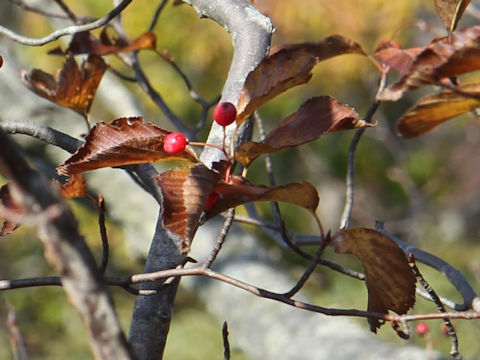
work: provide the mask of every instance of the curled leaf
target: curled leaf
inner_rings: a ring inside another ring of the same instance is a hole
[[[41,70],[35,69],[29,74],[23,70],[21,73],[21,78],[28,88],[38,95],[47,99],[59,105],[73,110],[84,116],[88,114],[94,98],[95,93],[107,67],[102,58],[96,55],[90,55],[82,64],[80,70],[74,58],[71,54],[67,56],[66,61],[62,68],[58,71],[55,77]]]
[[[105,167],[111,167],[158,161],[197,161],[195,153],[187,146],[183,152],[174,155],[168,154],[163,150],[163,140],[170,132],[160,128],[151,123],[147,122],[141,117],[118,118],[109,124],[101,122],[94,126],[89,133],[84,144],[62,165],[57,168],[57,172],[62,175],[70,175]]]
[[[282,186],[278,186],[274,187],[249,184],[244,178],[236,177],[232,177],[232,183],[220,183],[212,190],[220,195],[215,205],[207,212],[207,219],[219,214],[226,210],[246,203],[258,201],[272,201],[285,202],[300,206],[314,213],[318,205],[319,201],[318,193],[313,185],[307,182],[297,183],[292,183]]]
[[[189,164],[165,172],[157,176],[156,179],[162,190],[163,198],[163,220],[165,228],[179,237],[183,244],[183,251],[188,252],[192,240],[199,224],[200,217],[204,209],[208,196],[213,190],[220,178],[220,174],[208,168],[202,164]]]
[[[412,65],[407,73],[395,84],[384,89],[377,97],[380,100],[386,100],[395,101],[399,99],[408,91],[419,88],[424,85],[438,83],[441,79],[448,78],[474,71],[480,70],[480,26],[474,26],[452,34],[449,38],[436,39],[417,55]]]
[[[458,22],[463,14],[464,11],[471,1],[472,0],[435,0],[435,8],[438,14],[444,25],[449,33],[453,32],[457,26]]]
[[[128,41],[121,38],[111,38],[107,33],[104,27],[98,39],[89,32],[79,32],[74,35],[66,51],[62,51],[61,48],[55,48],[48,53],[57,55],[72,54],[85,54],[108,55],[108,54],[132,51],[136,51],[144,49],[156,49],[156,37],[154,33],[148,32],[141,35],[132,41]]]
[[[335,252],[345,254],[352,254],[361,260],[366,274],[366,284],[368,292],[368,311],[387,314],[391,310],[399,314],[404,314],[415,304],[415,277],[402,250],[396,244],[393,240],[376,230],[367,228],[351,228],[339,232],[331,239],[335,241]],[[370,329],[374,332],[383,324],[379,319],[369,318]]]
[[[451,91],[443,91],[439,93],[421,98],[413,107],[406,111],[399,120],[397,124],[398,133],[405,138],[413,138],[421,135],[431,130],[449,119],[473,110],[480,107],[480,83],[459,86],[457,89],[463,93]]]
[[[318,62],[343,54],[353,53],[365,55],[359,44],[347,38],[337,35],[333,35],[321,41],[288,45],[278,48],[266,58],[248,75],[238,101],[237,108],[237,124],[239,125],[251,114],[259,107],[276,96],[292,87],[309,82],[312,75],[311,71]]]
[[[235,155],[236,159],[241,163],[248,166],[254,159],[263,154],[272,153],[289,149],[315,140],[328,133],[338,131],[371,126],[359,117],[358,113],[349,107],[328,96],[323,96],[310,99],[302,105],[296,113],[292,114],[286,118],[268,134],[264,141],[260,142],[247,142],[241,145]]]

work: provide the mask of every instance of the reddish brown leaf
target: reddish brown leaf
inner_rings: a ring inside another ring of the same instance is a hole
[[[162,190],[163,198],[163,220],[165,228],[181,238],[184,251],[188,252],[192,240],[199,225],[200,217],[204,209],[207,198],[214,188],[220,178],[220,174],[207,168],[202,164],[191,164],[180,167],[165,172],[157,176],[157,181]]]
[[[20,216],[24,213],[23,209],[14,202],[10,194],[10,190],[8,184],[4,184],[0,189],[0,199],[2,210],[6,211],[6,216],[4,217],[2,227],[0,231],[0,236],[4,236],[9,234],[16,230],[20,224],[18,222]]]
[[[170,132],[162,129],[151,123],[145,122],[142,117],[118,118],[109,124],[102,122],[93,127],[86,138],[86,142],[62,165],[58,167],[57,172],[62,175],[70,175],[105,167],[111,167],[158,161],[197,161],[195,153],[188,146],[182,153],[171,155],[164,152],[163,147],[163,140]]]
[[[435,8],[438,14],[444,25],[449,33],[453,32],[457,26],[458,22],[463,14],[464,11],[471,1],[472,0],[435,0]]]
[[[271,153],[286,150],[315,140],[328,133],[341,130],[345,130],[370,126],[368,123],[360,119],[359,115],[351,108],[328,96],[311,98],[304,103],[296,113],[292,114],[286,118],[275,128],[270,132],[263,142],[247,142],[241,145],[236,154],[236,160],[245,165],[249,165],[254,159],[263,154]]]
[[[411,67],[416,57],[424,48],[417,47],[417,48],[402,49],[398,44],[391,40],[388,40],[381,43],[375,52],[375,56],[384,64],[394,69],[402,74],[407,74]]]
[[[334,35],[319,42],[315,42],[287,45],[277,49],[260,63],[258,67],[249,74],[246,80],[238,101],[237,108],[237,124],[241,124],[253,111],[269,100],[292,87],[308,82],[312,76],[311,71],[315,65],[319,62],[338,55],[353,53],[365,55],[359,44],[351,40],[338,35]]]
[[[459,86],[458,89],[462,91],[478,98],[474,98],[451,91],[444,91],[438,94],[427,96],[422,98],[400,118],[397,124],[398,133],[406,138],[413,138],[421,135],[431,130],[447,120],[470,111],[476,108],[480,107],[480,83]]]
[[[451,35],[450,39],[446,38],[438,39],[434,41],[420,53],[416,58],[408,73],[404,76],[395,84],[387,88],[379,94],[378,99],[395,101],[401,98],[406,92],[427,84],[433,84],[438,83],[441,79],[452,77],[480,69],[480,26],[474,26],[455,33]]]
[[[57,73],[55,77],[35,68],[29,75],[24,71],[21,72],[21,78],[28,88],[38,95],[47,99],[57,104],[71,109],[85,116],[89,113],[90,108],[94,98],[95,93],[107,66],[101,57],[94,55],[90,55],[87,60],[82,63],[81,69],[79,69],[74,59],[73,55],[68,55],[64,65]]]
[[[368,292],[368,311],[388,314],[389,309],[399,314],[404,314],[415,304],[415,277],[402,250],[398,247],[394,241],[376,230],[367,228],[351,228],[340,232],[331,239],[335,241],[335,251],[344,254],[353,254],[361,260],[366,274],[366,284]],[[369,318],[370,329],[374,332],[384,323],[377,319]]]
[[[65,184],[63,184],[56,180],[52,180],[59,188],[61,194],[64,199],[69,199],[81,197],[85,197],[87,194],[87,187],[85,181],[81,175],[77,174],[70,177]]]
[[[249,184],[243,177],[232,177],[232,183],[219,183],[213,191],[219,194],[219,198],[207,214],[207,219],[219,214],[228,209],[247,203],[257,201],[274,201],[291,203],[305,208],[314,214],[319,202],[318,194],[314,186],[307,182],[286,184],[288,185],[274,187]]]
[[[156,37],[154,33],[150,32],[145,33],[132,41],[127,41],[120,38],[114,39],[110,38],[106,31],[105,27],[100,34],[100,40],[88,32],[81,32],[74,35],[66,51],[62,51],[61,48],[55,48],[48,53],[53,54],[61,55],[68,54],[87,54],[106,55],[116,53],[132,51],[136,51],[144,49],[156,49]]]

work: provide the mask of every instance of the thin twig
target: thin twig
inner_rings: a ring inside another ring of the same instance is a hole
[[[6,324],[9,331],[9,339],[14,356],[15,360],[28,360],[29,358],[27,347],[18,325],[16,316],[16,312],[13,306],[4,298],[4,302],[8,309],[8,312]]]
[[[70,19],[75,23],[77,23],[77,18],[76,16],[62,0],[54,0],[57,4],[63,11],[69,19]]]
[[[346,180],[346,197],[344,209],[340,221],[340,229],[346,229],[349,225],[354,202],[355,174],[355,158],[357,146],[361,137],[365,131],[365,128],[361,128],[356,131],[349,148],[348,165]],[[374,100],[365,117],[365,121],[369,123],[372,121],[372,118],[378,108],[380,103],[377,99],[377,95],[386,87],[386,73],[382,71],[382,73]]]
[[[99,267],[99,272],[103,275],[105,272],[108,264],[109,254],[109,246],[106,228],[105,223],[105,204],[103,196],[99,195],[98,197],[99,227],[101,237],[102,245],[102,258],[101,263]]]
[[[414,255],[411,252],[408,257],[409,259],[409,264],[417,280],[427,292],[430,296],[432,300],[435,304],[437,308],[441,313],[446,312],[445,308],[442,303],[439,297],[435,291],[431,286],[425,279],[419,270],[415,263]],[[461,360],[462,358],[458,350],[458,338],[456,332],[452,323],[449,318],[442,318],[448,330],[448,334],[451,339],[452,345],[450,353],[456,360]]]
[[[31,38],[20,35],[7,28],[0,25],[0,35],[4,35],[14,41],[24,45],[33,46],[41,46],[56,40],[63,36],[70,35],[85,31],[89,31],[103,26],[106,24],[123,11],[133,0],[124,0],[116,7],[105,16],[95,21],[82,25],[76,25],[57,30],[46,36],[41,38]]]
[[[222,334],[224,350],[224,360],[229,360],[231,355],[230,354],[230,348],[228,336],[229,334],[228,329],[228,325],[226,321],[225,321],[222,327]]]
[[[157,8],[155,12],[151,23],[148,29],[149,32],[152,32],[154,29],[158,21],[160,15],[168,0],[163,0],[157,7]]]
[[[62,13],[52,12],[42,9],[34,7],[24,3],[23,1],[19,0],[8,0],[23,10],[39,14],[43,16],[49,17],[53,18],[68,19],[67,15]],[[91,21],[94,19],[85,17],[79,17],[82,21],[83,24],[86,21]]]
[[[229,209],[229,210],[224,223],[216,241],[215,245],[205,262],[201,265],[205,268],[210,268],[212,264],[215,260],[218,254],[222,247],[224,242],[233,222],[235,210],[234,208]]]
[[[305,284],[319,263],[321,257],[326,246],[329,242],[330,236],[329,232],[326,237],[317,251],[314,258],[309,266],[302,275],[298,282],[293,286],[291,290],[290,290],[283,295],[290,298],[294,296]]]

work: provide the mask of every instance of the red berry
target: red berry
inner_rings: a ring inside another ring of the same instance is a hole
[[[420,322],[416,324],[415,331],[418,335],[423,336],[425,336],[429,331],[429,327],[427,323],[423,322]]]
[[[212,192],[208,197],[205,204],[204,210],[208,212],[209,211],[210,211],[214,208],[220,197],[220,194],[216,192]]]
[[[165,137],[164,140],[163,148],[166,153],[171,154],[177,154],[183,152],[186,146],[187,142],[186,138],[185,137],[182,133],[176,132],[172,132]]]
[[[237,112],[235,107],[232,103],[228,102],[223,102],[219,104],[218,104],[213,113],[213,117],[216,122],[220,125],[225,127],[229,125],[235,121],[236,119]]]

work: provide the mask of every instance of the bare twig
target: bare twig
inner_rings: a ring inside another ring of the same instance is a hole
[[[225,321],[222,327],[222,334],[224,350],[224,360],[229,360],[230,358],[230,348],[228,336],[229,334],[228,329],[228,325],[226,321]]]
[[[417,267],[415,263],[415,259],[413,253],[408,255],[409,260],[409,264],[417,280],[427,292],[439,311],[442,312],[446,312],[445,308],[442,303],[441,300],[435,291],[431,286],[425,279]],[[457,360],[463,359],[458,350],[458,338],[455,330],[449,318],[443,318],[444,323],[448,329],[448,333],[451,339],[452,343],[450,354]]]
[[[0,130],[0,171],[10,180],[10,185],[15,187],[15,200],[29,213],[40,213],[52,206],[58,207],[61,211],[57,217],[38,226],[38,234],[44,246],[47,259],[62,277],[62,283],[70,301],[79,313],[87,330],[89,344],[97,359],[131,359],[130,350],[122,331],[114,310],[112,302],[99,273],[93,256],[78,231],[77,224],[73,215],[61,197],[57,190],[53,187],[34,170],[28,164],[22,155],[22,151],[7,134]]]
[[[52,12],[25,4],[25,2],[21,0],[8,0],[23,10],[39,14],[47,17],[64,19],[68,19],[68,15],[62,13]],[[85,21],[88,18],[80,18]]]
[[[8,309],[7,322],[7,327],[9,331],[9,339],[14,356],[15,360],[28,360],[29,358],[26,344],[18,326],[15,309],[8,301],[4,299],[4,303],[5,303]]]
[[[349,224],[354,202],[355,160],[356,150],[360,139],[365,131],[365,128],[361,128],[356,131],[349,148],[348,166],[346,180],[346,197],[344,209],[340,221],[340,229],[348,228]],[[377,100],[376,95],[365,117],[365,122],[371,122],[373,117],[381,102]],[[377,95],[386,87],[386,73],[382,72],[376,94]]]
[[[162,0],[159,5],[158,5],[153,17],[152,21],[148,29],[149,32],[153,31],[158,21],[160,15],[168,0]]]
[[[95,21],[82,25],[76,25],[57,30],[46,36],[41,38],[31,38],[20,35],[7,28],[0,25],[0,35],[4,35],[14,41],[24,45],[35,46],[40,46],[49,43],[67,35],[72,35],[80,32],[92,30],[103,26],[106,24],[119,14],[130,4],[132,0],[124,0],[116,7],[105,16]]]
[[[75,23],[77,23],[77,18],[75,14],[74,14],[64,2],[63,0],[54,0],[57,4],[63,11],[69,19],[70,19]]]
[[[108,264],[109,254],[109,246],[106,228],[105,223],[105,203],[103,198],[100,194],[98,197],[99,227],[101,237],[102,245],[102,258],[101,263],[99,267],[99,272],[103,275],[105,272]]]
[[[218,237],[215,245],[208,257],[202,266],[206,268],[210,268],[212,264],[215,260],[218,254],[221,249],[230,229],[232,224],[233,224],[234,214],[235,213],[234,208],[231,208],[226,216],[226,218]]]

